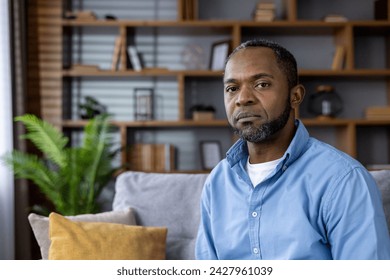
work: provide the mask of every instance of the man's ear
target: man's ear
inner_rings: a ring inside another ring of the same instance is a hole
[[[299,84],[295,86],[290,90],[290,102],[291,106],[293,109],[297,109],[302,102],[304,98],[305,94],[305,89],[303,85]]]

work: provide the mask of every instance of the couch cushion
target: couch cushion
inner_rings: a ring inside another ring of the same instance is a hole
[[[51,213],[49,217],[50,223],[50,235],[51,243],[49,253],[49,260],[161,260],[165,259],[166,249],[166,241],[167,229],[163,228],[134,226],[112,223],[100,222],[80,222],[72,221],[56,213]]]
[[[381,192],[382,196],[382,200],[385,214],[389,231],[390,233],[390,170],[380,170],[378,171],[370,171],[370,172],[374,178]]]
[[[85,214],[74,216],[66,216],[71,220],[75,221],[92,222],[102,222],[123,224],[130,225],[136,225],[134,214],[130,207],[121,211],[112,211],[95,214]],[[48,254],[50,245],[49,230],[49,218],[44,216],[39,215],[34,213],[30,213],[28,217],[29,222],[31,226],[35,237],[40,248],[42,259],[48,259]]]
[[[114,197],[113,206],[113,210],[117,211],[131,207],[135,212],[137,224],[143,226],[168,227],[167,246],[167,259],[195,259],[194,250],[196,237],[200,219],[200,198],[204,182],[209,174],[167,174],[135,172],[129,171],[118,176],[115,188],[116,193]]]

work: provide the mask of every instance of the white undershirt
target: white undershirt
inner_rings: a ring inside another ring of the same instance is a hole
[[[252,164],[249,161],[249,155],[248,158],[246,168],[249,176],[254,187],[255,187],[261,182],[275,169],[277,165],[281,160],[282,158],[267,162],[264,163]]]

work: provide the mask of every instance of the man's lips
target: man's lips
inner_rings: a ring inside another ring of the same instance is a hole
[[[236,122],[251,122],[257,119],[261,118],[261,115],[249,113],[243,112],[238,114],[237,115],[235,118]]]

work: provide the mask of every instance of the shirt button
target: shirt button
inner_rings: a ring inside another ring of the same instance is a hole
[[[258,214],[257,212],[252,212],[252,217],[255,218],[259,215]]]
[[[259,249],[257,248],[253,248],[253,252],[254,254],[258,254],[259,253]]]

